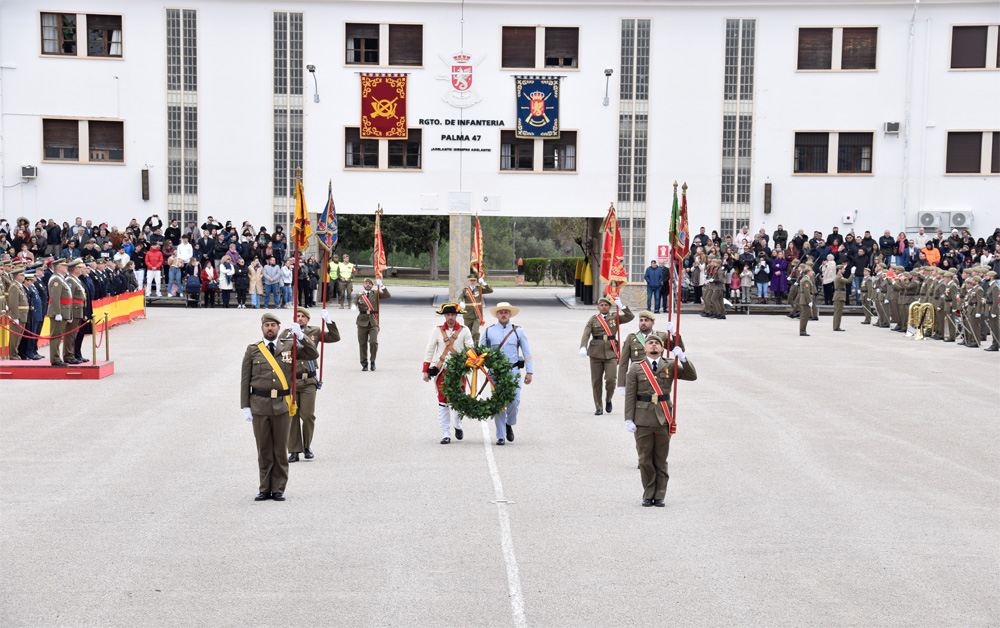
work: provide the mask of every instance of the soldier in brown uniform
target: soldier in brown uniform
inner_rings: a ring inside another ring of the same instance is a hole
[[[799,286],[802,270],[805,266],[799,263],[798,259],[793,259],[791,263],[791,268],[788,279],[789,285],[788,301],[791,307],[790,312],[786,315],[790,318],[796,318],[800,313],[798,301]]]
[[[30,303],[27,291],[23,284],[25,280],[25,272],[23,268],[17,268],[12,271],[13,279],[7,291],[7,305],[10,322],[9,329],[9,349],[8,360],[22,360],[18,352],[23,336],[17,332],[20,327],[28,328],[29,324],[28,320]]]
[[[372,290],[374,284],[370,278],[366,278],[363,283],[364,290],[354,298],[354,304],[358,311],[356,322],[358,329],[358,338],[362,371],[369,371],[369,353],[370,357],[371,371],[377,370],[375,363],[378,347],[379,315],[379,298],[389,298],[390,294],[379,278],[377,282],[380,292]]]
[[[67,342],[67,337],[61,335],[73,324],[72,291],[68,278],[68,269],[66,260],[57,260],[54,264],[54,272],[49,281],[48,286],[49,300],[47,314],[50,320],[49,331],[51,338],[49,344],[50,363],[54,366],[64,367],[68,365],[61,360],[60,343],[71,350],[73,345]]]
[[[871,274],[871,269],[866,267],[864,270],[864,278],[861,285],[861,299],[864,315],[864,319],[861,324],[870,326],[872,317],[872,310],[874,306],[874,279]]]
[[[82,282],[79,278],[83,273],[85,266],[83,261],[79,259],[74,259],[67,264],[69,271],[67,279],[71,289],[71,300],[73,325],[67,327],[70,331],[63,340],[63,362],[72,365],[83,363],[85,360],[75,358],[75,341],[80,332],[79,328],[85,321],[85,309],[87,294]]]
[[[459,304],[460,308],[464,310],[463,319],[465,325],[471,332],[474,344],[479,344],[481,324],[485,321],[485,305],[483,295],[493,293],[493,289],[487,284],[484,278],[478,278],[476,274],[470,273],[467,277],[469,284],[464,291]]]
[[[1000,351],[1000,287],[996,280],[997,272],[990,270],[985,273],[987,278],[988,284],[985,294],[986,305],[984,311],[992,341],[990,347],[986,348],[985,351]]]
[[[318,378],[318,372],[314,360],[301,357],[297,352],[296,359],[296,391],[297,413],[291,417],[287,448],[289,453],[288,462],[299,462],[299,454],[303,452],[305,459],[312,459],[314,455],[310,447],[314,433],[316,394],[321,385]],[[307,309],[299,307],[296,313],[296,321],[306,336],[318,347],[321,343],[334,343],[340,341],[341,337],[335,322],[331,321],[327,310],[321,310],[321,318],[326,324],[325,334],[319,327],[309,326],[310,315]],[[282,341],[290,341],[292,334],[289,329],[279,334]]]
[[[645,340],[652,334],[657,333],[666,344],[666,348],[671,348],[675,345],[685,349],[684,342],[679,335],[673,336],[674,326],[673,322],[668,322],[666,331],[654,331],[653,327],[655,320],[654,314],[648,311],[640,312],[638,319],[639,331],[628,334],[622,345],[620,358],[617,371],[618,393],[624,397],[627,371],[633,363],[640,362],[646,358],[645,347]]]
[[[263,341],[248,346],[242,362],[240,399],[245,420],[252,421],[258,453],[259,479],[259,492],[254,501],[270,500],[283,501],[288,476],[287,443],[290,421],[292,362],[292,339],[279,340],[280,319],[273,314],[267,313],[261,317]],[[297,340],[296,359],[310,360],[318,357],[314,342],[304,334],[296,322],[290,329]]]
[[[807,268],[803,276],[800,277],[798,299],[799,297],[799,309],[801,313],[799,320],[799,332],[800,336],[810,336],[806,331],[808,323],[811,318],[810,313],[814,305],[816,292],[817,292],[813,277],[815,273],[811,268]]]
[[[852,281],[854,266],[851,273],[845,277],[842,272],[844,268],[843,263],[837,266],[837,273],[834,279],[834,296],[833,331],[846,331],[841,326],[842,317],[847,295],[846,288]]]
[[[653,333],[646,340],[646,359],[631,366],[626,378],[625,413],[626,430],[634,434],[643,490],[642,506],[663,507],[668,480],[667,460],[671,432],[672,406],[670,394],[674,378],[689,381],[697,380],[697,373],[693,364],[686,358],[682,349],[675,347],[670,354],[664,354],[661,337]],[[674,356],[678,357],[676,374]]]
[[[583,332],[580,345],[580,356],[590,356],[591,375],[593,395],[596,410],[594,414],[599,415],[612,411],[612,403],[611,399],[616,387],[616,376],[619,317],[621,323],[627,323],[634,319],[634,314],[616,297],[614,301],[607,297],[602,297],[597,304],[599,312],[589,319]],[[621,310],[618,316],[609,312],[613,304]],[[602,379],[606,392],[606,404],[602,405]]]

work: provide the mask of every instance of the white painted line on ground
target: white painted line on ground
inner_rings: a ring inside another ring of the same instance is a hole
[[[488,464],[495,491],[497,509],[501,535],[501,545],[506,566],[509,594],[513,619],[516,628],[527,628],[524,607],[524,601],[516,558],[513,545],[509,515],[501,481],[492,450],[492,421],[482,421],[483,441]]]

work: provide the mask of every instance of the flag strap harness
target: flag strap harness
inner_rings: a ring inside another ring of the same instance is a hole
[[[669,426],[669,431],[671,434],[675,433],[676,428],[671,409],[668,402],[669,396],[664,394],[656,379],[648,362],[644,359],[641,364],[644,372],[648,380],[656,393],[656,400],[661,406],[664,411],[667,422]]]
[[[475,294],[472,289],[467,287],[466,291],[469,296],[474,309],[478,316],[481,325],[485,324],[485,320],[483,315],[482,310],[476,299]]]
[[[598,315],[597,318],[600,322],[606,333],[608,339],[611,343],[617,359],[620,361],[620,353],[616,339],[612,333],[609,326],[602,315]],[[617,324],[616,329],[617,331]]]
[[[263,355],[274,372],[283,390],[289,390],[288,384],[283,371],[263,341],[257,345]],[[292,402],[290,394],[284,396],[284,400],[288,409],[289,415],[294,415],[296,411],[296,405]],[[276,391],[272,390],[272,398],[277,398]]]

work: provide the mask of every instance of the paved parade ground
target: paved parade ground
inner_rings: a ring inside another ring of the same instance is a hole
[[[494,447],[493,425],[466,421],[465,440],[442,447],[432,386],[421,380],[420,367],[431,328],[441,320],[431,309],[434,288],[393,288],[393,298],[383,303],[378,371],[361,372],[352,311],[330,309],[345,338],[326,347],[324,388],[318,393],[315,459],[291,464],[286,502],[253,502],[258,480],[254,437],[239,408],[240,363],[247,344],[260,341],[259,311],[158,308],[110,335],[115,375],[96,382],[4,381],[0,428],[0,625],[5,626],[743,626],[983,626],[1000,624],[1000,364],[998,355],[928,340],[920,342],[846,318],[847,333],[833,334],[829,316],[809,325],[810,338],[798,337],[798,323],[781,316],[732,316],[721,322],[685,314],[681,332],[700,379],[680,384],[677,433],[672,441],[666,508],[643,508],[633,437],[625,431],[620,396],[611,415],[593,416],[587,359],[577,356],[581,331],[591,312],[562,307],[552,289],[498,289],[486,302],[508,300],[523,308],[513,322],[525,328],[534,354],[535,379],[523,392],[515,443]]]

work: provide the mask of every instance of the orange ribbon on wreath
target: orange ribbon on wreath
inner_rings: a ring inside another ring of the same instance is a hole
[[[464,365],[472,369],[470,391],[477,391],[477,378],[480,371],[484,374],[490,385],[492,390],[495,390],[495,385],[490,376],[489,372],[484,366],[488,351],[481,354],[477,354],[474,349],[469,349],[466,353],[467,358]],[[475,395],[478,396],[478,391]]]

